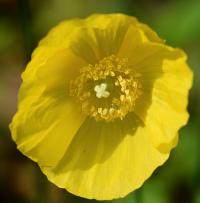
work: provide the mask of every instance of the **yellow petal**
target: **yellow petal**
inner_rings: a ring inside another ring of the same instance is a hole
[[[123,25],[127,24],[129,28],[129,26],[134,27],[139,30],[141,31],[145,38],[149,40],[149,41],[163,43],[165,42],[157,35],[157,33],[152,30],[149,26],[138,21],[135,17],[122,14],[118,13],[114,13],[116,14],[106,14],[108,15],[100,14],[94,14],[90,16],[86,19],[86,22],[87,26],[100,29],[111,29],[114,27],[118,29],[123,28]],[[131,38],[127,38],[129,42],[133,37],[134,39],[134,35],[132,35]]]
[[[69,96],[69,82],[75,75],[79,73],[79,69],[86,63],[75,56],[68,50],[47,49],[46,47],[39,47],[35,52],[32,59],[22,77],[23,79],[23,83],[20,89],[18,110],[10,126],[13,138],[17,144],[20,151],[39,163],[39,164],[51,167],[53,165],[61,158],[71,140],[81,125],[85,118],[85,116],[81,113],[79,105]],[[39,58],[43,54],[43,59]]]
[[[41,46],[53,47],[57,47],[62,48],[60,47],[67,48],[68,46],[68,44],[70,40],[70,36],[73,35],[73,32],[80,27],[84,25],[84,21],[81,19],[74,19],[72,20],[64,21],[60,23],[51,30],[46,37],[41,40],[39,44]]]
[[[129,66],[133,68],[133,70],[140,74],[141,90],[141,94],[135,106],[135,112],[149,129],[154,146],[160,148],[160,146],[165,145],[173,140],[180,128],[185,125],[188,119],[188,114],[186,110],[188,98],[188,90],[190,89],[192,82],[192,74],[187,65],[185,54],[181,50],[172,48],[161,44],[144,41],[135,48],[132,52],[132,57],[130,57]],[[127,50],[131,50],[127,48]],[[173,147],[169,148],[169,150]]]
[[[122,121],[119,120],[112,123],[97,122],[89,118],[83,125],[72,141],[63,158],[53,170],[47,167],[41,167],[42,171],[46,174],[50,181],[61,187],[66,188],[68,191],[80,196],[92,199],[93,198],[100,200],[122,197],[141,186],[146,179],[151,175],[155,168],[162,164],[168,157],[168,153],[164,154],[155,149],[151,144],[149,137],[149,130],[132,114]]]
[[[78,75],[81,68],[88,64],[80,58],[76,56],[68,49],[49,48],[49,47],[40,46],[34,51],[32,59],[28,65],[25,71],[22,75],[23,82],[22,86],[26,86],[24,87],[28,92],[29,90],[37,92],[40,87],[44,87],[46,92],[51,91],[52,94],[58,94],[62,95],[69,91],[68,85],[71,80]],[[23,96],[23,91],[20,91],[20,100],[22,94]]]
[[[140,74],[141,90],[141,94],[136,104],[135,112],[143,121],[151,133],[151,138],[154,146],[162,150],[162,146],[168,146],[168,152],[172,147],[170,144],[176,135],[179,129],[184,125],[185,125],[188,119],[188,114],[186,110],[188,98],[188,90],[190,89],[192,81],[192,76],[191,72],[187,66],[184,53],[178,49],[174,49],[159,43],[155,39],[154,42],[147,40],[147,37],[144,37],[144,33],[131,26],[126,34],[122,45],[118,53],[121,58],[127,56],[129,60],[129,65],[135,72]]]
[[[188,97],[188,92],[191,87],[192,83],[192,72],[188,67],[186,63],[186,59],[184,53],[179,50],[175,50],[179,55],[176,60],[172,60],[168,59],[164,60],[163,65],[163,70],[164,74],[156,80],[153,88],[152,95],[152,103],[148,111],[149,116],[147,116],[146,125],[149,126],[150,131],[153,132],[151,138],[155,147],[161,148],[162,144],[165,144],[171,142],[178,130],[187,123],[189,115],[187,111]]]
[[[145,36],[148,40],[149,41],[153,42],[164,43],[164,40],[159,37],[156,32],[151,29],[148,25],[141,23],[139,23],[139,26]]]
[[[90,16],[86,19],[86,22],[87,26],[95,28],[95,27],[99,29],[109,29],[116,26],[121,26],[120,23],[121,21],[121,24],[129,24],[136,25],[138,23],[137,18],[126,15],[118,13],[114,13],[116,14],[94,14]]]
[[[116,14],[104,15],[96,14],[98,15],[93,15],[86,20],[86,27],[82,27],[78,29],[71,40],[70,46],[76,55],[78,55],[89,63],[92,64],[98,63],[98,61],[105,57],[116,53],[120,47],[124,39],[124,37],[130,25],[135,25],[137,22],[135,18],[131,18],[125,15],[120,14]]]
[[[19,150],[24,154],[35,161],[37,161],[39,165],[51,167],[55,165],[63,155],[73,137],[82,124],[85,118],[78,109],[74,102],[66,99],[61,102],[55,101],[49,98],[42,96],[38,98],[38,102],[33,103],[32,105],[21,108],[15,116],[10,126],[12,133],[13,138],[17,144]]]

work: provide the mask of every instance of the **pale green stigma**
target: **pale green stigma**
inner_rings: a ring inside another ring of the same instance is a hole
[[[97,85],[94,87],[94,91],[96,92],[96,97],[99,98],[107,98],[110,94],[107,90],[107,84],[105,83],[101,83],[100,85]]]

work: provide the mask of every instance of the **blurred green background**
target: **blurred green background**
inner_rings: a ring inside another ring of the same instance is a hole
[[[190,94],[189,112],[191,116],[188,125],[180,130],[180,135],[179,145],[173,150],[169,159],[163,166],[156,170],[151,178],[145,182],[144,186],[135,192],[122,199],[114,200],[109,202],[117,203],[200,203],[200,67],[200,0],[98,0],[100,1],[91,0],[0,0],[0,203],[74,203],[79,202],[90,203],[99,201],[83,199],[72,195],[48,182],[46,178],[40,171],[37,165],[22,155],[16,150],[16,146],[11,139],[8,125],[12,117],[16,110],[17,100],[17,93],[20,83],[20,74],[24,70],[26,62],[30,60],[31,52],[38,42],[49,30],[52,27],[62,20],[77,17],[85,17],[96,12],[111,13],[116,12],[120,12],[135,16],[141,21],[151,26],[169,45],[182,48],[188,53],[188,62],[194,72],[194,84]]]

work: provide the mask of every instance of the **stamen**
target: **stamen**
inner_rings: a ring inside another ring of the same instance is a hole
[[[70,96],[76,96],[82,107],[82,111],[87,115],[94,117],[97,121],[99,120],[112,121],[118,118],[122,119],[130,112],[134,110],[135,103],[137,99],[141,93],[141,85],[139,79],[139,74],[132,70],[128,68],[128,60],[125,58],[119,58],[113,55],[105,58],[98,63],[99,64],[91,65],[91,64],[86,67],[84,67],[80,70],[80,74],[75,80],[71,81],[70,90]]]

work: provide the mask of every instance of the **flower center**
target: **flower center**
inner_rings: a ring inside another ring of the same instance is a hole
[[[103,58],[98,64],[93,65],[89,64],[88,66],[82,68],[78,77],[71,81],[70,86],[70,95],[76,97],[81,105],[82,110],[85,114],[95,118],[97,120],[113,121],[118,118],[123,119],[128,113],[133,111],[135,104],[136,100],[140,94],[141,87],[138,76],[132,69],[129,69],[127,64],[128,60],[125,58],[119,58],[113,55]]]

